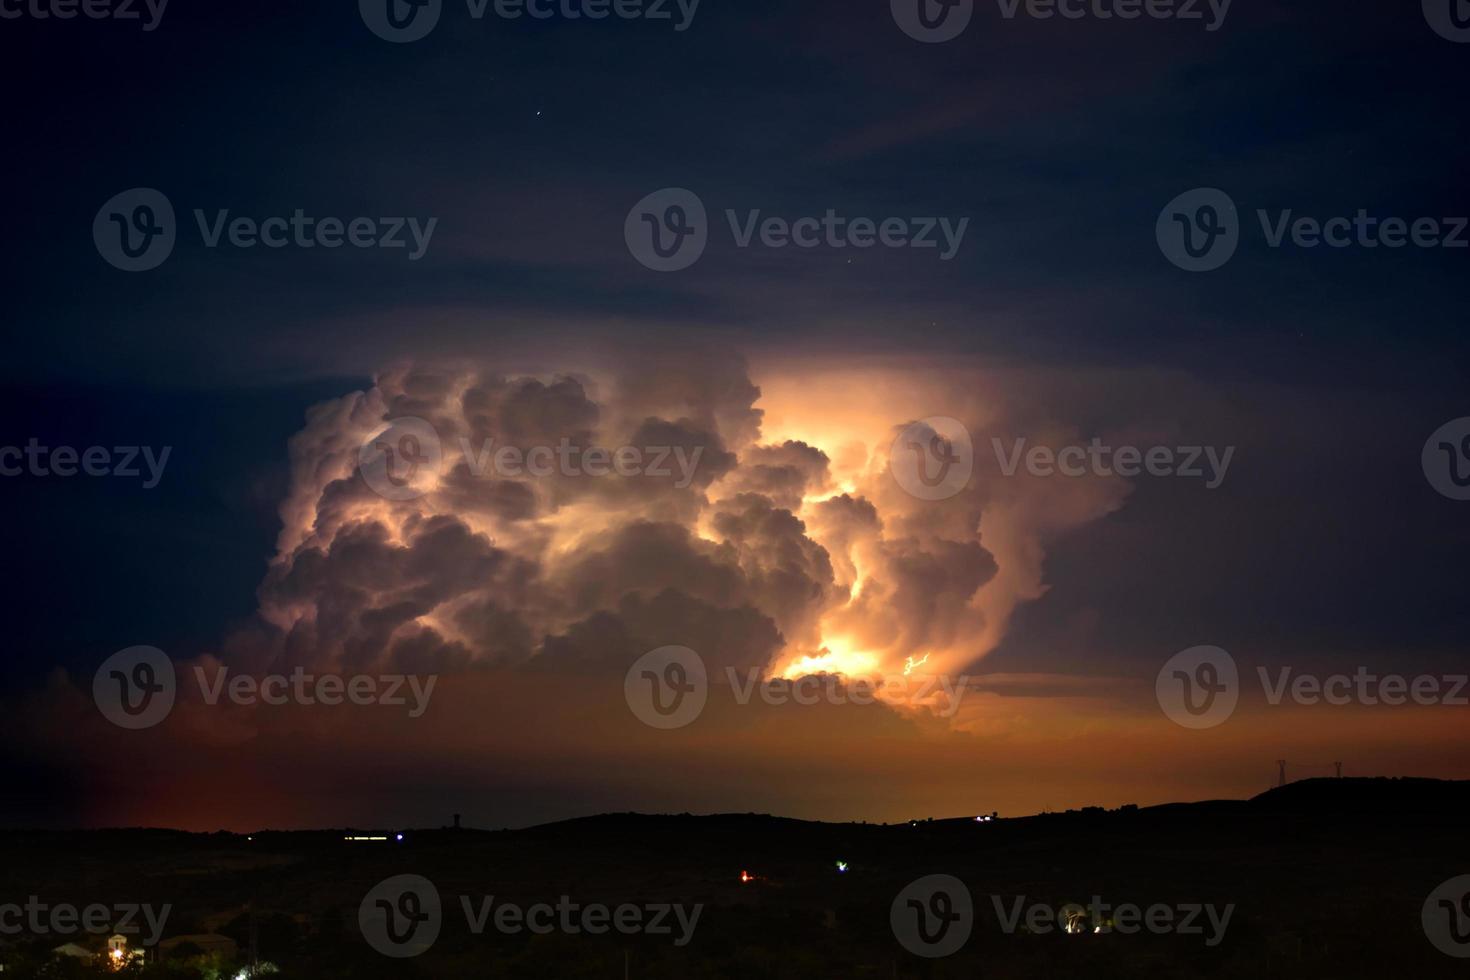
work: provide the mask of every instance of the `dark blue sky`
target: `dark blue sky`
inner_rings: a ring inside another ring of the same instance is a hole
[[[1435,36],[1414,3],[1332,6],[1236,0],[1221,31],[1173,22],[1006,21],[982,3],[967,34],[945,45],[919,45],[896,29],[886,3],[704,0],[689,31],[650,22],[474,21],[453,1],[429,39],[393,46],[370,34],[352,4],[172,2],[158,31],[112,22],[3,21],[7,202],[3,442],[173,445],[169,476],[157,491],[105,480],[5,479],[7,549],[14,568],[10,682],[26,684],[57,663],[83,671],[111,650],[141,641],[192,653],[252,612],[286,480],[285,444],[311,404],[361,386],[394,358],[486,354],[548,334],[572,348],[588,337],[630,346],[698,336],[753,350],[839,342],[845,349],[930,353],[1052,368],[1157,369],[1196,381],[1209,410],[1130,390],[1102,400],[1120,415],[1196,415],[1209,440],[1242,444],[1242,477],[1209,499],[1165,483],[1143,487],[1128,510],[1057,547],[1048,572],[1067,605],[1027,607],[996,667],[1047,663],[1072,619],[1100,609],[1106,648],[1127,652],[1146,621],[1183,645],[1215,637],[1312,652],[1404,646],[1446,656],[1466,635],[1456,587],[1467,542],[1464,509],[1431,493],[1416,463],[1425,436],[1466,411],[1465,267],[1470,250],[1269,249],[1251,218],[1235,260],[1213,274],[1187,275],[1162,258],[1153,225],[1163,203],[1194,186],[1225,188],[1247,216],[1262,208],[1312,215],[1450,216],[1468,214],[1465,111],[1470,49]],[[774,213],[969,216],[967,246],[948,264],[917,253],[737,250],[724,234],[690,271],[659,276],[634,263],[622,241],[623,216],[639,197],[668,185],[695,189],[716,216],[726,208]],[[238,214],[421,215],[440,219],[432,249],[417,263],[394,252],[204,249],[188,215],[194,208]],[[127,275],[101,261],[89,233],[94,213],[112,195],[138,185],[164,190],[181,216],[181,243],[162,269]],[[1098,403],[1056,409],[1085,427]],[[1119,574],[1095,575],[1101,556],[1123,554]]]

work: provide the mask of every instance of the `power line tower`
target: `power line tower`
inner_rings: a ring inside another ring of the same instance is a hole
[[[1336,778],[1342,779],[1343,762],[1338,762],[1317,764],[1295,763],[1299,776],[1303,770],[1309,771],[1309,778],[1311,772],[1322,771],[1324,776],[1327,769],[1332,768],[1335,772]],[[1286,769],[1287,765],[1287,760],[1277,760],[1278,772],[1278,787],[1285,786],[1288,782]]]

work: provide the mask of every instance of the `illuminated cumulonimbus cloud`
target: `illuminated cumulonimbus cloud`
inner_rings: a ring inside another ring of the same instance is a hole
[[[997,474],[986,436],[1006,419],[1006,393],[976,372],[923,363],[834,365],[831,360],[747,361],[727,353],[658,352],[529,370],[498,365],[398,367],[380,374],[372,388],[317,406],[291,445],[293,475],[279,547],[260,593],[272,661],[318,667],[452,672],[487,667],[579,671],[621,670],[659,645],[682,645],[699,651],[711,668],[757,668],[768,673],[900,674],[911,658],[932,672],[961,670],[996,646],[1017,603],[1040,595],[1046,538],[1117,508],[1127,487],[1117,480],[1030,480]],[[944,500],[919,499],[890,473],[890,446],[907,425],[931,415],[959,419],[974,437],[974,472],[967,486]],[[412,499],[386,499],[360,471],[360,448],[399,419],[427,421],[443,453],[438,465],[414,474]],[[564,446],[640,449],[645,466],[666,449],[660,474],[506,473],[494,466],[496,449]]]

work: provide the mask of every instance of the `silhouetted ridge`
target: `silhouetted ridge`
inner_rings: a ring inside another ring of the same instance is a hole
[[[1462,810],[1470,801],[1470,781],[1453,781],[1413,778],[1314,778],[1295,782],[1272,789],[1253,798],[1252,805],[1275,809],[1310,810],[1325,808],[1374,812],[1419,811],[1452,808]]]

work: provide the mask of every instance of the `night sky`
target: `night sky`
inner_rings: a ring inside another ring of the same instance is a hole
[[[479,826],[512,826],[605,810],[766,811],[819,819],[870,819],[1246,796],[1272,784],[1277,758],[1343,762],[1352,774],[1470,777],[1463,708],[1265,705],[1255,669],[1446,676],[1465,672],[1470,504],[1436,492],[1420,462],[1426,438],[1469,411],[1464,303],[1470,248],[1271,247],[1255,213],[1449,219],[1466,214],[1468,46],[1439,37],[1416,2],[1334,5],[1234,0],[1223,23],[1013,18],[980,1],[964,34],[933,45],[907,37],[887,3],[702,0],[685,30],[672,20],[477,19],[453,0],[425,39],[395,45],[372,34],[354,3],[169,3],[160,21],[0,19],[8,194],[0,446],[172,447],[162,478],[3,476],[7,649],[0,699],[7,825],[170,825],[189,829],[440,824],[458,810]],[[923,652],[982,687],[949,719],[904,706],[737,706],[712,695],[708,715],[677,733],[639,726],[623,700],[623,672],[644,651],[671,643],[778,674],[833,643],[833,599],[866,574],[889,594],[841,618],[844,636],[890,671]],[[580,481],[527,491],[459,484],[398,507],[341,471],[369,430],[400,414],[507,441],[670,439],[724,454],[688,489]],[[242,670],[417,671],[442,675],[433,708],[420,719],[298,705],[277,713],[191,704],[142,733],[109,726],[92,703],[92,675],[108,656],[139,644],[164,649],[184,676],[200,663]],[[990,439],[1236,448],[1225,480],[1010,478],[997,474]],[[969,219],[959,249],[739,247],[724,213]],[[438,219],[426,249],[206,247],[193,214]],[[879,456],[841,478],[854,439],[877,451],[911,421],[962,417],[975,439],[975,482],[941,509],[899,493]],[[1201,644],[1228,649],[1248,676],[1238,716],[1206,733],[1172,725],[1154,700],[1155,675],[1173,654]],[[1161,254],[1154,225],[1170,199],[1198,187],[1223,189],[1239,207],[1240,247],[1222,269],[1187,273]],[[177,246],[159,268],[129,274],[103,260],[91,231],[104,202],[135,187],[159,189],[177,211]],[[630,209],[662,188],[689,188],[708,209],[708,248],[689,269],[657,273],[636,261],[623,237]],[[864,573],[836,555],[867,505],[889,541]]]

